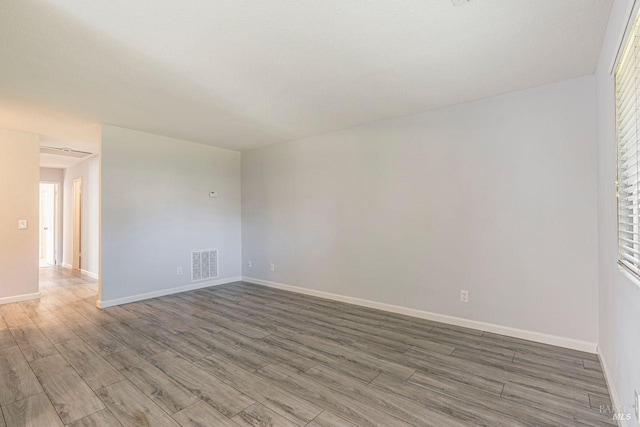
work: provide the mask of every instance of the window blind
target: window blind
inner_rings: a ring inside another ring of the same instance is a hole
[[[633,27],[622,55],[614,73],[615,83],[617,150],[617,179],[616,183],[618,206],[618,231],[619,263],[634,274],[640,277],[640,165],[640,127],[639,99],[640,93],[640,69],[639,65],[640,53],[640,33],[637,19]]]

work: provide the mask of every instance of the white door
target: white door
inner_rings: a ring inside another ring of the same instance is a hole
[[[82,268],[82,192],[82,182],[81,178],[73,180],[73,251],[72,268],[78,270]]]
[[[49,266],[55,264],[55,184],[41,183],[40,188],[40,266]]]

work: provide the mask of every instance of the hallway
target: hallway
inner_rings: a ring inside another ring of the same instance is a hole
[[[98,295],[98,285],[97,280],[89,276],[76,271],[61,267],[44,267],[39,269],[39,280],[41,296],[40,303],[47,307],[51,306],[68,305],[80,302],[88,303],[95,307],[95,303]],[[27,302],[21,304],[29,304],[29,300]]]

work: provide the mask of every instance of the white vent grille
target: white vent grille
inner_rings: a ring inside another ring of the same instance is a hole
[[[192,281],[198,281],[210,279],[218,277],[218,249],[212,249],[208,250],[192,251],[191,274]]]

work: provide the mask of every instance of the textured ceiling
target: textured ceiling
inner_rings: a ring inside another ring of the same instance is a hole
[[[453,7],[450,0],[113,0],[107,1],[51,0],[0,0],[0,112],[18,106],[23,110],[54,111],[88,128],[97,122],[116,125],[233,149],[245,149],[305,137],[381,119],[413,113],[593,73],[611,6],[611,0],[473,0],[462,7]],[[0,118],[0,125],[7,126],[6,119]]]

